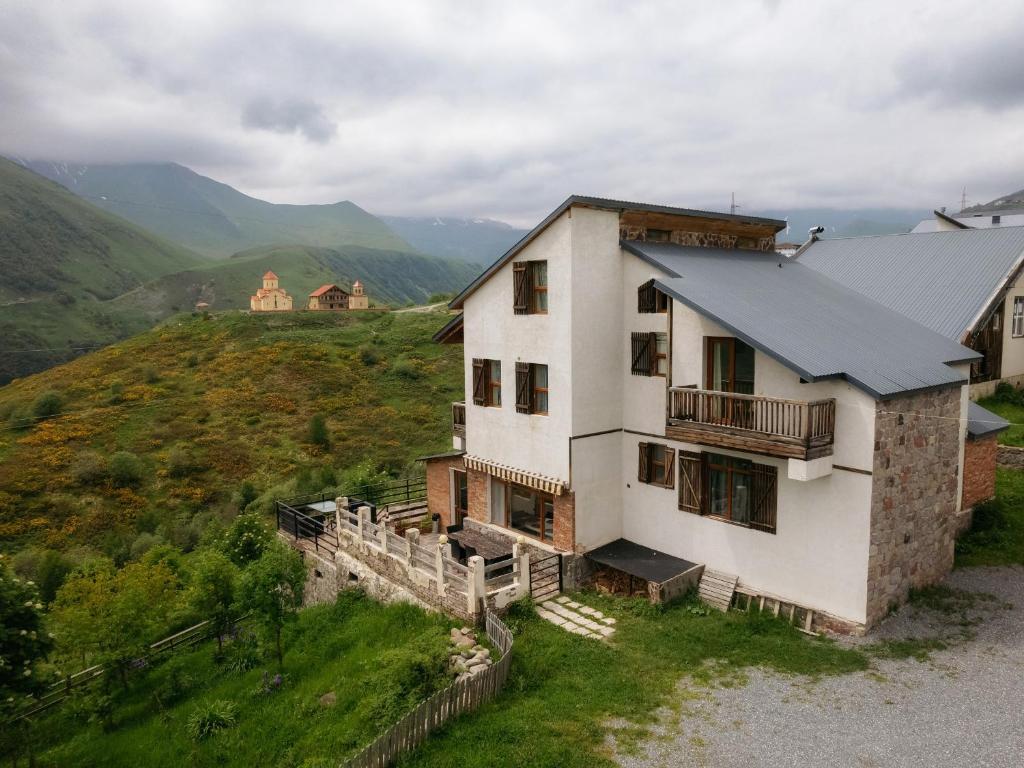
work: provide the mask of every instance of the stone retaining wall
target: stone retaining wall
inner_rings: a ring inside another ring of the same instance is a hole
[[[1024,469],[1024,447],[1001,445],[997,445],[996,462],[999,467],[1018,469]]]

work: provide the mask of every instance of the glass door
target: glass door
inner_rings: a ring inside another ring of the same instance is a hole
[[[466,471],[460,470],[453,470],[454,500],[454,510],[452,524],[461,526],[468,511],[468,475]]]

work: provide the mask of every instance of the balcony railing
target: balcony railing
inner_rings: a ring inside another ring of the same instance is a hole
[[[452,402],[452,427],[453,435],[457,437],[466,437],[466,408],[464,402]]]
[[[716,447],[729,448],[785,458],[811,459],[831,455],[834,440],[835,400],[831,398],[808,402],[778,398],[685,388],[670,388],[666,437]]]

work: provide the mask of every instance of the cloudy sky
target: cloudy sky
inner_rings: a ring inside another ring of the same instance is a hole
[[[350,199],[376,213],[490,216],[528,225],[572,192],[719,209],[728,206],[731,191],[747,210],[789,207],[925,207],[957,204],[962,185],[977,203],[1024,186],[1024,3],[963,1],[667,2],[470,2],[179,0],[173,3],[92,1],[0,0],[0,154],[82,162],[177,161],[266,200],[302,203]]]

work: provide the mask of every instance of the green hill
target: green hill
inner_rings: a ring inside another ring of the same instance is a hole
[[[76,194],[151,231],[206,255],[221,258],[254,246],[288,243],[333,247],[350,244],[374,248],[412,251],[412,247],[380,220],[348,201],[324,205],[288,205],[271,203],[248,196],[231,187],[175,163],[153,163],[94,165],[26,161],[27,167],[63,185]]]
[[[291,294],[296,308],[304,307],[309,292],[326,283],[338,283],[346,287],[357,279],[363,282],[372,301],[381,304],[425,303],[432,294],[451,292],[467,285],[478,273],[474,266],[417,254],[349,246],[326,248],[299,245],[255,248],[238,254],[229,260],[166,276],[119,298],[112,305],[129,316],[145,315],[155,321],[192,307],[199,301],[207,302],[215,310],[248,308],[250,295],[259,287],[262,274],[271,269],[281,278],[281,286]]]
[[[63,551],[74,546],[125,560],[140,537],[190,549],[208,526],[229,517],[252,495],[269,499],[333,484],[364,461],[399,475],[421,454],[450,447],[450,402],[462,398],[461,348],[434,344],[430,337],[448,318],[447,313],[275,313],[181,316],[133,338],[0,388],[0,552],[39,546]],[[116,480],[110,473],[111,457],[120,451],[135,455],[139,475],[132,481]],[[309,443],[309,423],[314,414],[324,415],[330,436],[329,450]],[[58,396],[61,415],[44,420],[36,419],[50,392]]]
[[[142,329],[146,324],[140,318],[111,313],[106,301],[161,276],[202,265],[206,259],[186,249],[163,240],[118,217],[98,209],[57,184],[0,157],[0,305],[0,334],[4,338],[0,360],[0,383],[74,357],[81,349],[107,343]]]

